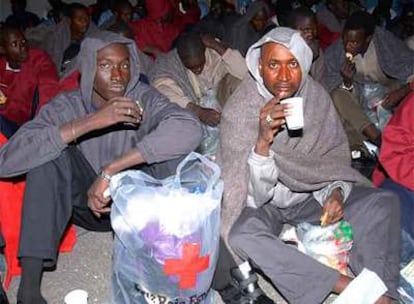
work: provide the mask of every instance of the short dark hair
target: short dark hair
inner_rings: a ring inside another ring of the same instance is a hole
[[[116,11],[126,7],[131,7],[132,9],[132,4],[127,0],[117,0],[116,2],[115,0],[112,6],[112,10]]]
[[[289,13],[293,10],[297,8],[305,5],[303,1],[304,0],[278,0],[275,8],[279,24],[282,26],[286,26],[287,22],[287,17]]]
[[[352,14],[347,20],[344,27],[344,31],[347,30],[358,30],[362,29],[365,31],[365,35],[367,36],[371,36],[374,32],[375,31],[376,23],[375,18],[370,14],[364,11],[357,11]]]
[[[4,45],[5,37],[7,35],[12,32],[19,32],[24,35],[24,32],[20,26],[15,24],[3,24],[0,30],[0,45]]]
[[[205,47],[201,39],[201,37],[199,33],[185,33],[181,35],[177,41],[177,51],[181,59],[183,60],[190,58],[198,58],[202,55],[203,55],[205,51]]]
[[[67,11],[69,19],[70,18],[72,18],[75,13],[75,11],[79,10],[83,10],[87,11],[87,7],[84,5],[80,3],[76,2],[72,3],[71,2],[68,6],[68,11]]]
[[[307,17],[316,19],[315,13],[309,8],[304,6],[302,6],[292,10],[288,15],[286,21],[286,26],[291,28],[296,29],[296,24],[298,19],[302,17]]]
[[[133,37],[134,35],[133,31],[132,30],[127,23],[121,20],[119,20],[109,27],[108,28],[107,30],[118,34],[123,35],[126,37]]]

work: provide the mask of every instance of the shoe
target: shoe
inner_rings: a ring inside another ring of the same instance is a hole
[[[0,281],[0,304],[9,304],[9,303],[6,292],[4,291],[2,283]]]
[[[242,302],[239,303],[248,304],[274,304],[273,300],[266,296],[265,294],[258,284],[258,279],[257,274],[250,270],[245,274],[244,274],[239,267],[231,269],[231,273],[237,287],[241,291],[241,295]]]

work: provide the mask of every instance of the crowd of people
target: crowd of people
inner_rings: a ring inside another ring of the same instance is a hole
[[[289,303],[321,303],[332,293],[341,294],[364,267],[375,272],[388,289],[375,303],[384,304],[397,302],[400,267],[401,235],[414,240],[414,25],[414,3],[410,1],[309,0],[241,1],[140,0],[134,5],[127,0],[99,0],[92,6],[49,0],[51,8],[44,20],[26,10],[26,0],[10,0],[12,12],[0,25],[0,135],[8,140],[0,148],[0,180],[7,182],[19,178],[25,181],[18,255],[22,271],[17,297],[18,304],[47,304],[40,291],[44,268],[55,265],[60,243],[70,223],[95,231],[110,231],[111,198],[104,195],[113,175],[128,169],[140,169],[158,179],[173,175],[178,164],[190,151],[198,151],[209,126],[219,129],[218,147],[213,158],[220,166],[224,183],[222,206],[220,253],[212,285],[226,304],[274,303],[258,286],[256,271],[262,271]],[[284,243],[279,236],[285,224],[296,225],[307,222],[318,225],[323,214],[328,225],[344,219],[352,225],[354,239],[348,275],[324,265]],[[304,124],[300,132],[291,132],[285,124],[293,109],[282,101],[292,97],[303,98]],[[246,260],[252,265],[246,276],[238,266]],[[205,97],[215,100],[217,106],[205,105]],[[5,293],[0,290],[0,298],[7,302]],[[0,245],[7,246],[6,236]]]

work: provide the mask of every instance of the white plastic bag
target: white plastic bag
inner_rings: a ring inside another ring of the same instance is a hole
[[[341,222],[326,226],[312,225],[308,223],[302,223],[297,226],[297,233],[299,242],[298,245],[298,249],[322,263],[339,271],[343,274],[346,274],[347,268],[349,261],[349,253],[352,247],[353,239],[351,226],[346,221],[339,221]]]
[[[111,222],[115,233],[112,282],[112,303],[120,304],[139,303],[200,303],[213,304],[213,296],[209,291],[218,256],[219,236],[220,204],[224,184],[220,179],[220,171],[217,165],[197,153],[190,153],[178,166],[176,175],[163,180],[157,180],[140,171],[127,171],[113,176],[110,186],[113,202],[111,214]]]
[[[364,106],[368,116],[372,123],[376,125],[379,130],[383,130],[386,125],[392,116],[392,112],[384,108],[382,104],[384,97],[388,90],[380,84],[373,83],[371,84],[364,84],[363,90]]]
[[[216,153],[219,141],[219,126],[213,127],[203,124],[203,138],[198,150],[201,154],[206,155],[214,156]],[[212,89],[208,89],[206,94],[199,100],[199,105],[204,108],[209,108],[221,112],[221,108],[219,103],[218,103],[216,91]]]

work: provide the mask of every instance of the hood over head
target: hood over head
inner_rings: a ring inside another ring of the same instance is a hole
[[[272,93],[268,91],[264,84],[263,79],[259,71],[259,61],[261,54],[261,48],[265,43],[274,42],[282,45],[289,49],[290,51],[299,63],[302,73],[302,80],[298,91],[295,95],[299,94],[307,79],[312,62],[312,51],[301,36],[299,31],[284,27],[279,27],[270,31],[266,34],[258,41],[250,47],[246,55],[246,61],[248,69],[256,81],[257,87],[260,94],[267,99],[270,99],[274,97]]]
[[[145,2],[147,13],[146,19],[147,18],[155,20],[160,18],[166,15],[172,8],[171,4],[169,0],[146,0]]]
[[[256,2],[252,2],[248,7],[244,16],[243,15],[243,19],[250,21],[259,11],[263,9],[269,17],[270,13],[270,10],[268,5],[263,1],[254,1]]]
[[[96,68],[97,56],[97,52],[109,45],[117,43],[127,45],[129,52],[130,67],[131,69],[130,74],[131,76],[125,93],[126,97],[130,91],[138,84],[140,72],[139,67],[139,62],[135,42],[120,35],[112,32],[104,31],[100,31],[84,39],[81,45],[80,51],[77,57],[76,67],[81,73],[80,89],[83,101],[88,109],[92,111],[92,95]]]

